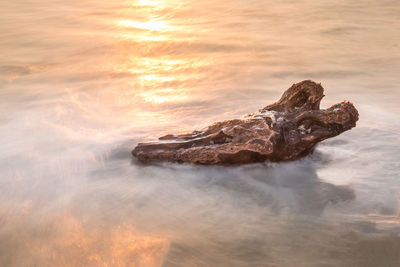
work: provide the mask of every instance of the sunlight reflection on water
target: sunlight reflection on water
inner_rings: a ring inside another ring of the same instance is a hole
[[[399,111],[400,36],[399,25],[400,4],[396,1],[281,1],[143,1],[60,1],[16,0],[0,2],[0,138],[2,145],[0,162],[0,266],[7,266],[161,266],[399,266],[400,235],[400,152],[398,115]],[[293,83],[305,79],[312,79],[322,83],[326,90],[322,106],[327,106],[345,99],[352,101],[360,112],[360,120],[356,128],[318,146],[314,154],[297,162],[281,164],[258,164],[233,168],[177,165],[143,166],[131,158],[130,151],[138,141],[148,140],[166,134],[198,129],[214,121],[238,117],[273,102]]]

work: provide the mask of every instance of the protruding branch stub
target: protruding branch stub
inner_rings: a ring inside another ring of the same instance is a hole
[[[310,153],[317,143],[323,140],[337,135],[354,127],[359,116],[357,111],[353,104],[346,101],[336,104],[325,110],[320,110],[320,102],[324,95],[322,86],[310,80],[306,80],[295,84],[285,91],[280,100],[240,119],[229,120],[215,123],[200,131],[195,131],[189,134],[177,135],[168,135],[161,137],[159,142],[149,143],[139,143],[131,153],[142,162],[169,162],[207,164],[240,164],[269,161],[273,162],[295,160]]]

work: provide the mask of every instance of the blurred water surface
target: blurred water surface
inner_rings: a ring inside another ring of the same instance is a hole
[[[14,0],[0,2],[0,230],[0,266],[321,266],[400,266],[400,123],[400,2],[396,0],[325,1],[215,0],[106,1]],[[326,87],[323,108],[345,99],[352,101],[360,111],[360,121],[355,129],[320,144],[314,154],[300,161],[282,164],[261,164],[238,167],[207,167],[180,165],[142,166],[130,157],[130,151],[137,142],[170,133],[199,129],[214,121],[233,118],[253,111],[275,101],[292,83],[311,78]]]

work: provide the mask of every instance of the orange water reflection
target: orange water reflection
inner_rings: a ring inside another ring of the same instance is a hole
[[[194,95],[195,88],[195,83],[203,77],[201,69],[211,63],[205,59],[201,59],[182,53],[171,53],[167,50],[163,52],[161,50],[170,44],[171,40],[176,41],[179,37],[196,30],[187,26],[179,25],[174,19],[172,14],[168,16],[166,10],[175,10],[179,2],[175,1],[145,1],[141,0],[131,4],[137,8],[125,13],[125,17],[116,21],[115,24],[118,30],[118,38],[124,42],[118,49],[120,54],[120,60],[112,66],[114,72],[119,73],[129,73],[135,77],[130,84],[131,88],[124,95],[133,95],[140,98],[146,103],[159,104],[184,102]],[[126,45],[127,42],[132,45]]]
[[[163,262],[170,245],[168,239],[141,233],[134,227],[127,223],[110,226],[105,225],[99,226],[96,222],[90,223],[67,212],[56,216],[48,216],[39,219],[25,211],[21,214],[10,214],[4,221],[0,234],[11,244],[17,243],[23,240],[23,249],[19,250],[20,255],[14,255],[16,252],[0,245],[1,250],[13,255],[12,266],[147,266],[161,266]],[[18,231],[9,231],[9,229],[18,229]]]

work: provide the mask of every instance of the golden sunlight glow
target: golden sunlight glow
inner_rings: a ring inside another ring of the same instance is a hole
[[[121,72],[129,72],[136,75],[135,78],[135,82],[131,83],[132,89],[133,90],[125,92],[125,95],[133,95],[141,97],[146,102],[156,104],[160,104],[168,102],[181,102],[188,99],[192,89],[193,88],[189,82],[186,86],[182,86],[182,83],[191,80],[195,81],[201,77],[200,73],[191,71],[191,70],[200,68],[209,64],[209,62],[187,58],[173,59],[167,56],[155,58],[132,56],[123,64],[114,67],[114,71]],[[176,85],[176,87],[170,86],[172,85]]]
[[[131,60],[132,63],[136,63],[134,68],[129,68],[128,71],[132,73],[144,73],[148,74],[142,77],[146,80],[154,80],[158,79],[153,77],[156,76],[148,73],[155,73],[159,74],[159,72],[167,72],[175,70],[175,71],[179,69],[185,62],[181,60],[173,60],[166,58],[151,58],[147,57],[143,58],[136,58],[132,57]]]
[[[133,95],[141,97],[146,102],[156,104],[181,102],[188,99],[194,87],[196,87],[189,81],[195,81],[201,78],[201,74],[191,70],[198,69],[209,64],[209,62],[205,61],[187,58],[173,59],[169,57],[161,57],[157,58],[145,57],[139,57],[133,56],[122,65],[116,66],[115,71],[122,72],[129,72],[136,75],[135,80],[136,82],[131,83],[132,90],[125,92],[125,95]]]
[[[164,82],[173,81],[174,79],[173,77],[165,76],[149,75],[145,75],[141,76],[141,79],[145,81]]]
[[[138,3],[138,5],[145,6],[155,6],[160,4],[164,1],[156,1],[152,0],[154,1],[148,0],[140,0]]]
[[[187,95],[183,94],[185,93],[181,91],[180,92],[171,88],[168,88],[164,89],[150,91],[146,91],[139,94],[146,102],[156,103],[159,104],[167,102],[179,102],[183,101],[187,99]]]
[[[145,22],[135,21],[126,19],[120,21],[120,24],[126,27],[134,28],[139,29],[154,31],[162,31],[168,29],[170,26],[167,25],[165,21],[158,20]]]
[[[125,91],[125,96],[140,97],[143,103],[160,104],[187,101],[193,94],[198,82],[202,75],[200,69],[206,65],[211,63],[203,58],[192,58],[190,54],[186,54],[186,47],[180,47],[174,48],[174,43],[181,38],[184,38],[185,42],[193,41],[192,36],[193,29],[186,26],[181,25],[176,21],[165,16],[164,8],[175,8],[183,3],[179,1],[175,0],[138,0],[133,2],[133,6],[141,7],[134,12],[126,13],[123,18],[112,22],[118,26],[118,36],[126,45],[121,46],[121,62],[114,62],[112,67],[115,72],[134,75],[134,79],[130,83],[131,88]],[[140,16],[134,17],[137,12],[140,12]]]
[[[181,4],[182,6],[182,1],[178,0],[140,0],[136,2],[135,5],[148,8],[154,10],[159,10],[171,7],[175,8],[180,6]]]

